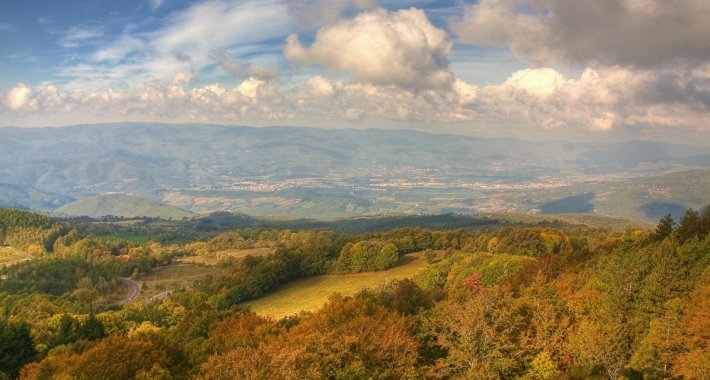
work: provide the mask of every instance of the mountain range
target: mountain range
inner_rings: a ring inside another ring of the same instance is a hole
[[[709,199],[692,191],[671,191],[669,187],[682,186],[679,177],[696,178],[692,188],[701,187],[710,165],[710,152],[707,147],[640,141],[613,143],[575,143],[563,141],[528,141],[512,139],[493,139],[389,129],[322,129],[289,127],[256,128],[237,126],[124,123],[48,128],[0,128],[0,206],[52,211],[74,201],[109,193],[128,194],[177,206],[193,212],[234,211],[249,214],[325,218],[385,213],[419,214],[448,212],[463,213],[498,211],[545,212],[594,212],[650,220],[660,212],[700,206]],[[634,194],[632,181],[645,181],[659,189],[655,193],[644,190]],[[668,187],[664,184],[663,175],[675,175]],[[611,198],[615,207],[602,206]],[[687,170],[701,170],[687,174],[676,174]]]

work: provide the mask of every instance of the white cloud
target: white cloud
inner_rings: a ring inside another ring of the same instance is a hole
[[[563,75],[551,68],[542,68],[540,69],[528,69],[516,71],[511,77],[507,79],[505,83],[518,89],[523,90],[532,95],[544,98],[558,91],[565,81]]]
[[[27,86],[23,84],[19,84],[8,92],[5,98],[6,104],[10,109],[15,111],[19,110],[24,109],[32,110],[36,108],[36,104],[33,93],[32,89]]]
[[[581,64],[595,62],[611,65],[619,64],[641,67],[658,67],[671,63],[697,65],[710,60],[710,3],[706,0],[684,0],[678,1],[652,0],[482,0],[479,3],[469,6],[463,19],[452,23],[452,29],[462,41],[477,44],[509,47],[517,54],[537,63],[559,62]]]
[[[117,63],[133,55],[137,54],[141,55],[149,49],[149,43],[143,38],[130,35],[122,35],[114,42],[92,54],[92,60],[96,62],[108,62]]]
[[[413,8],[392,12],[380,8],[361,12],[353,19],[340,21],[319,30],[311,47],[304,47],[293,33],[289,36],[284,51],[286,58],[298,63],[322,65],[331,70],[338,70],[352,73],[357,80],[379,85],[393,85],[407,89],[416,89],[447,88],[454,82],[454,76],[448,68],[447,59],[452,47],[445,31],[437,28],[430,23],[424,11]]]
[[[258,44],[263,41],[275,38],[280,38],[286,35],[291,26],[286,4],[282,2],[273,0],[263,1],[242,1],[238,2],[219,0],[213,0],[195,5],[185,11],[170,17],[166,28],[151,35],[151,44],[156,51],[162,54],[174,55],[178,53],[185,53],[204,61],[210,61],[209,56],[212,52],[240,45]]]
[[[104,36],[104,32],[99,28],[90,28],[74,26],[69,28],[69,29],[61,40],[61,44],[65,47],[75,47],[79,46],[81,42],[91,39]]]
[[[710,132],[710,66],[690,70],[659,73],[651,70],[634,70],[622,67],[595,66],[587,69],[579,78],[566,78],[556,71],[548,68],[522,70],[514,73],[503,83],[480,87],[456,80],[449,89],[408,90],[395,86],[380,86],[369,83],[334,81],[319,75],[307,80],[302,87],[292,88],[283,87],[280,83],[251,77],[231,88],[218,83],[193,87],[193,75],[181,72],[168,81],[147,77],[140,86],[117,89],[66,90],[50,85],[40,88],[31,88],[21,84],[2,95],[4,108],[0,108],[0,116],[6,119],[13,115],[20,115],[24,118],[38,114],[61,119],[62,115],[76,115],[94,120],[99,116],[106,121],[130,119],[182,122],[192,121],[257,123],[277,120],[281,123],[291,120],[330,120],[340,125],[370,120],[444,123],[465,121],[478,124],[521,125],[554,128],[600,130],[620,129],[631,126],[669,127]]]
[[[144,77],[149,75],[161,80],[168,80],[179,72],[190,70],[199,74],[204,70],[209,73],[215,62],[215,52],[222,52],[231,56],[248,55],[257,62],[239,62],[248,66],[249,74],[263,78],[275,75],[275,69],[257,63],[261,58],[279,50],[278,46],[270,45],[272,40],[284,38],[291,29],[292,24],[286,3],[280,0],[248,1],[210,0],[194,4],[183,10],[172,13],[162,20],[162,28],[147,32],[134,28],[126,28],[123,33],[89,55],[89,59],[73,66],[65,66],[58,69],[58,75],[72,82],[67,85],[72,88],[85,88],[90,83],[102,88],[126,85],[133,86],[141,85]],[[77,29],[70,42],[78,42],[80,37],[89,38],[99,33]]]
[[[149,2],[149,4],[152,10],[156,10],[157,9],[163,5],[165,0],[148,0]]]
[[[588,129],[607,130],[632,125],[647,125],[686,128],[709,131],[710,112],[710,86],[707,75],[697,71],[680,71],[670,76],[650,70],[637,70],[621,67],[598,66],[586,69],[579,79],[566,79],[548,69],[526,70],[514,73],[503,85],[483,87],[478,95],[486,105],[476,104],[471,108],[490,119],[507,120],[530,123],[548,128],[563,127],[583,127]],[[669,93],[677,94],[669,97]]]

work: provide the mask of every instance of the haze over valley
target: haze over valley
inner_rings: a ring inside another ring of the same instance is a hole
[[[0,200],[4,205],[76,215],[102,216],[98,210],[72,210],[71,201],[112,193],[133,195],[185,209],[198,215],[218,211],[323,219],[376,214],[408,214],[471,213],[511,211],[529,213],[597,212],[612,216],[652,221],[669,212],[676,215],[710,200],[704,189],[708,182],[710,153],[706,147],[653,142],[597,143],[573,143],[562,141],[528,141],[512,139],[490,139],[402,130],[326,130],[310,128],[280,127],[256,128],[231,126],[124,123],[36,129],[3,128],[0,133],[4,148],[0,154]]]

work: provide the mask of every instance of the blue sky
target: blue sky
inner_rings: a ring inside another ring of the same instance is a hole
[[[328,128],[356,127],[410,128],[438,132],[512,136],[701,141],[710,141],[710,9],[707,0],[577,0],[386,1],[364,0],[217,0],[33,1],[1,0],[0,5],[0,126],[57,126],[81,123],[136,121],[254,125],[304,125]]]

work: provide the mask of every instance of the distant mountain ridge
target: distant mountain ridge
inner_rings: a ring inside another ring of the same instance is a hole
[[[618,178],[643,177],[681,170],[710,167],[710,152],[707,147],[638,141],[610,144],[555,141],[526,141],[507,138],[492,139],[389,129],[344,129],[328,130],[294,127],[270,127],[260,128],[195,124],[183,125],[139,123],[118,123],[51,128],[0,128],[0,185],[0,205],[23,208],[53,210],[73,200],[109,193],[131,194],[158,202],[164,202],[197,212],[227,211],[296,217],[332,218],[392,212],[410,214],[448,212],[462,213],[533,209],[555,199],[542,196],[530,200],[523,195],[505,202],[487,201],[492,195],[528,188],[534,189]]]
[[[22,185],[12,184],[0,183],[0,207],[9,208],[45,210],[50,210],[76,200],[75,198],[59,194],[44,191]]]

